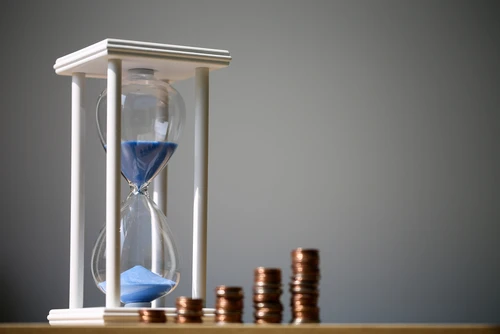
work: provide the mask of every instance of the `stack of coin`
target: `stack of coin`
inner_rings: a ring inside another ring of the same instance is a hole
[[[215,322],[220,324],[227,323],[242,323],[243,305],[243,290],[241,287],[219,286],[215,289],[216,294],[215,317]]]
[[[291,251],[292,265],[292,274],[290,286],[292,317],[291,323],[295,324],[312,323],[320,323],[318,301],[319,292],[318,288],[320,276],[319,261],[319,251],[315,249],[305,249],[299,248]]]
[[[164,310],[154,309],[140,309],[139,312],[140,322],[147,323],[163,323],[167,322],[167,320],[166,315]]]
[[[178,297],[176,300],[176,315],[175,322],[180,324],[189,323],[202,323],[203,311],[203,299],[195,299],[187,297]]]
[[[258,324],[273,323],[281,323],[283,307],[280,300],[282,291],[281,286],[281,269],[277,268],[269,268],[259,267],[254,270],[253,304],[254,302],[254,322]]]

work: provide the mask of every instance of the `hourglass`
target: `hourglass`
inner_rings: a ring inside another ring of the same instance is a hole
[[[149,196],[148,186],[156,175],[161,172],[175,151],[185,115],[184,101],[180,95],[169,83],[157,80],[152,69],[130,69],[122,82],[121,107],[121,172],[130,185],[130,193],[121,208],[120,229],[120,299],[127,307],[151,307],[150,302],[171,292],[177,286],[180,276],[177,249],[165,216]],[[106,294],[106,228],[103,228],[95,244],[91,264],[93,278],[100,289]],[[99,97],[96,112],[96,118],[100,140],[106,150],[107,90]]]
[[[169,83],[195,77],[195,99],[193,227],[192,297],[206,299],[206,262],[208,139],[208,86],[209,72],[229,66],[231,59],[229,51],[114,39],[107,39],[58,59],[53,67],[58,75],[72,76],[71,196],[70,271],[69,308],[51,310],[48,319],[51,325],[127,323],[137,323],[139,308],[150,307],[152,301],[169,293],[181,282],[177,249],[165,216],[166,202],[166,176],[162,171],[176,150],[184,119],[184,103],[182,97]],[[84,190],[83,165],[85,109],[82,104],[85,78],[107,78],[107,89],[99,96],[96,117],[100,139],[106,154],[106,222],[97,239],[92,253],[91,272],[97,287],[106,294],[106,307],[83,308],[84,238]],[[120,179],[122,175],[129,183],[130,193],[122,204],[120,196]],[[155,182],[155,202],[148,194],[148,184]]]

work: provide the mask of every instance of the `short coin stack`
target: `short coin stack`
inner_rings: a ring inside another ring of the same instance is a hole
[[[319,314],[318,299],[319,293],[318,288],[320,276],[319,261],[319,251],[315,249],[305,249],[299,248],[291,251],[292,265],[292,274],[290,286],[292,318],[291,324],[320,323]]]
[[[140,309],[139,312],[140,322],[147,323],[166,323],[167,321],[166,315],[164,310],[152,309]]]
[[[176,299],[176,315],[175,322],[180,324],[191,323],[202,323],[203,311],[203,299],[195,299],[181,296]]]
[[[216,294],[215,313],[215,322],[220,324],[229,323],[242,323],[243,305],[243,290],[241,287],[219,286],[215,289]]]
[[[254,322],[258,324],[273,323],[281,323],[283,307],[280,300],[282,292],[281,285],[281,270],[278,268],[269,268],[259,267],[254,270],[253,305],[254,303]]]

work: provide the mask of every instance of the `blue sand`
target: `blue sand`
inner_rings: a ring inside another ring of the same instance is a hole
[[[138,265],[124,272],[120,275],[121,285],[121,301],[126,304],[133,303],[150,302],[164,295],[174,287],[175,283],[174,281],[164,278],[139,265]],[[106,292],[106,281],[98,284],[99,288]]]
[[[139,188],[153,177],[157,172],[170,158],[175,151],[178,145],[175,143],[170,142],[148,141],[122,141],[121,146],[121,171],[125,177]]]

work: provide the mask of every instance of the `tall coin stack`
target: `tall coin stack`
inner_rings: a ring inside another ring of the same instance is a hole
[[[203,311],[203,299],[195,299],[187,297],[181,297],[176,298],[176,315],[175,322],[180,324],[189,323],[202,323]]]
[[[292,274],[290,286],[292,317],[291,324],[320,323],[318,302],[319,292],[318,288],[320,279],[319,258],[319,251],[315,249],[307,249],[299,248],[291,251],[292,265]]]
[[[215,322],[220,324],[229,323],[242,323],[243,305],[243,290],[241,287],[219,286],[215,289],[216,294],[215,317]]]
[[[259,267],[254,270],[253,305],[254,303],[254,322],[258,324],[273,323],[281,323],[283,307],[280,300],[282,292],[281,285],[281,269],[277,268],[269,268]]]

